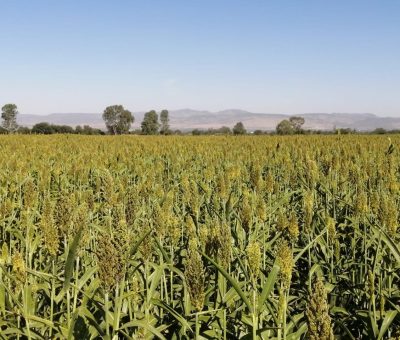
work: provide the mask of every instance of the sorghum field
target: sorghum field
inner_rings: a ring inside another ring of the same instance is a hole
[[[396,339],[400,331],[400,235],[398,229],[400,169],[399,137],[371,136],[302,136],[282,137],[262,136],[226,137],[66,136],[0,136],[0,338],[39,339],[59,338],[136,339],[333,339]]]

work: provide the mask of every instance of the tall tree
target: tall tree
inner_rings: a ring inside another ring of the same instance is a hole
[[[294,133],[294,129],[292,123],[288,120],[284,119],[286,120],[282,120],[276,127],[276,132],[281,135],[293,134]]]
[[[160,133],[164,135],[169,134],[170,134],[169,118],[169,114],[168,110],[162,110],[160,114],[160,118],[161,124],[160,129]]]
[[[50,124],[46,122],[42,122],[35,124],[32,128],[32,130],[31,130],[33,134],[51,134],[55,133],[54,127]]]
[[[150,111],[146,113],[145,112],[144,118],[141,124],[142,132],[143,134],[148,135],[153,135],[157,134],[159,129],[158,114],[153,110]]]
[[[119,134],[128,133],[132,123],[134,122],[134,117],[131,112],[127,110],[121,105],[113,105],[115,106],[110,106],[105,109],[102,116],[108,131],[112,134]]]
[[[276,127],[276,132],[281,135],[298,133],[302,133],[303,131],[302,127],[305,122],[305,120],[303,117],[293,116],[288,119],[287,121],[286,119],[281,121]]]
[[[302,131],[302,127],[305,122],[305,119],[302,117],[297,116],[293,116],[289,118],[289,122],[291,123],[295,132],[298,133]]]
[[[242,122],[237,122],[239,123],[236,123],[232,130],[235,135],[242,135],[247,133],[247,132]]]
[[[18,127],[16,120],[16,117],[18,113],[16,104],[7,104],[2,107],[2,111],[1,115],[3,122],[2,121],[2,125],[10,134],[10,132],[14,132]]]

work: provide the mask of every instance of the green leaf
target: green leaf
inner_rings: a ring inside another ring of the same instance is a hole
[[[153,326],[146,322],[139,320],[134,320],[124,324],[123,326],[118,329],[121,330],[132,327],[140,327],[145,329],[153,334],[158,338],[164,340],[166,340],[166,338],[161,334],[159,330],[153,327]]]
[[[287,335],[286,339],[289,340],[296,340],[302,338],[301,336],[306,332],[308,328],[306,323],[304,322],[298,329],[296,332],[292,333]]]
[[[237,281],[229,275],[230,274],[224,270],[221,266],[209,257],[203,252],[201,252],[203,256],[204,257],[212,264],[217,268],[217,270],[221,272],[221,273],[231,284],[241,298],[251,312],[254,308],[254,305],[253,307],[243,291],[241,289]]]
[[[150,229],[140,237],[140,239],[136,242],[132,248],[130,253],[132,257],[136,253],[140,245],[144,240],[152,231],[151,229]]]
[[[165,263],[164,265],[157,266],[154,272],[149,276],[149,280],[151,283],[149,290],[149,296],[152,297],[155,295],[156,291],[162,277],[163,273],[166,268],[166,267]]]
[[[296,256],[294,259],[294,263],[296,263],[307,250],[321,237],[327,232],[327,231],[326,227],[323,231],[312,240],[310,241],[308,245],[301,250]]]
[[[83,226],[81,226],[78,231],[74,238],[71,246],[68,253],[65,269],[65,279],[64,284],[63,286],[65,290],[68,290],[73,273],[74,265],[77,251],[81,237],[82,232],[83,230]]]
[[[88,321],[96,330],[100,335],[100,336],[104,337],[105,335],[105,333],[102,328],[98,323],[96,320],[95,316],[86,308],[85,307],[81,307],[80,306],[79,311],[77,314],[80,316],[84,316]]]
[[[398,313],[396,310],[394,310],[386,312],[385,317],[383,321],[379,332],[378,339],[378,340],[382,339],[385,334],[392,323],[394,319]]]
[[[371,227],[380,234],[381,239],[384,241],[391,251],[397,262],[400,263],[400,251],[399,249],[393,241],[387,234],[387,233],[380,228],[372,224],[371,223]]]
[[[191,331],[193,331],[192,330],[189,324],[186,319],[171,307],[164,302],[158,299],[151,299],[151,303],[164,309],[168,312],[184,327],[185,327]]]
[[[272,291],[276,281],[280,269],[278,265],[274,265],[270,273],[269,274],[264,286],[263,290],[259,299],[258,308],[258,314],[260,313],[265,302],[271,292]]]
[[[154,237],[154,239],[156,243],[157,247],[161,252],[164,259],[168,264],[172,263],[172,262],[166,251],[165,251],[157,237]]]

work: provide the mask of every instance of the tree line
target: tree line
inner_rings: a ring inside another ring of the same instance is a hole
[[[121,105],[107,106],[102,115],[108,134],[118,135],[119,134],[167,135],[176,134],[182,134],[181,130],[170,130],[169,110],[162,110],[159,115],[155,110],[146,112],[141,123],[141,129],[132,131],[131,127],[135,120],[133,114]],[[0,134],[17,132],[21,134],[73,134],[96,135],[102,135],[106,134],[103,130],[86,125],[82,126],[79,125],[74,128],[68,125],[59,125],[42,122],[36,124],[31,128],[18,126],[17,121],[18,110],[16,104],[5,104],[1,110],[2,125],[0,128]],[[256,130],[251,133],[255,135],[272,134],[286,135],[301,134],[345,134],[358,133],[356,130],[347,128],[335,129],[331,131],[303,130],[303,126],[306,120],[302,117],[297,116],[293,116],[288,119],[284,119],[277,124],[275,131],[270,131]],[[248,134],[247,130],[242,122],[237,122],[233,128],[225,126],[205,130],[195,129],[190,132],[193,135],[243,135]],[[384,134],[399,133],[399,130],[386,130],[382,128],[378,128],[368,133],[377,134]]]
[[[181,134],[180,130],[171,130],[169,122],[169,110],[162,110],[159,115],[155,110],[146,112],[142,121],[140,130],[131,131],[131,127],[135,120],[133,114],[121,105],[107,106],[102,115],[108,134],[118,135],[131,133],[149,135],[155,135],[159,134],[164,135],[177,134]],[[46,122],[41,122],[34,125],[31,129],[27,127],[18,126],[17,121],[18,110],[16,104],[7,104],[2,107],[1,117],[2,119],[2,125],[0,128],[0,133],[13,133],[17,132],[23,134],[53,134],[57,133],[70,134],[80,134],[95,135],[106,134],[100,129],[93,128],[87,125],[74,127],[63,125],[50,124]],[[242,122],[238,122],[233,129],[233,134],[246,134],[247,132]],[[227,133],[230,128],[223,128],[219,129],[215,129],[214,133]],[[192,134],[203,134],[200,132],[196,133],[195,130]]]
[[[81,126],[79,125],[74,128],[68,125],[62,125],[50,124],[46,122],[41,122],[36,124],[31,128],[17,125],[17,116],[18,112],[16,104],[7,104],[2,107],[1,111],[2,125],[0,128],[0,133],[3,134],[7,133],[32,134],[78,134],[95,135],[106,134],[100,129],[93,128],[87,125]]]
[[[36,134],[53,134],[57,133],[72,134],[80,134],[95,135],[106,134],[100,129],[94,128],[87,125],[81,126],[79,125],[74,128],[67,125],[62,125],[50,124],[47,122],[41,122],[36,124],[31,128],[20,126],[17,123],[18,110],[16,104],[5,104],[1,110],[2,125],[0,128],[0,133],[16,133],[27,134],[31,133]],[[121,105],[114,105],[106,108],[103,113],[102,117],[105,123],[108,134],[126,134],[131,133],[131,126],[134,122],[134,117],[132,113]],[[158,134],[167,135],[175,132],[170,129],[169,120],[169,114],[168,110],[162,110],[159,116],[155,110],[145,113],[141,126],[140,134],[153,135]]]
[[[114,105],[106,108],[104,111],[102,116],[109,134],[125,134],[129,133],[131,126],[134,122],[134,117],[132,113],[121,105]],[[169,114],[168,110],[161,110],[160,115],[154,110],[145,113],[143,120],[141,123],[141,133],[147,135],[154,135],[158,134],[167,135],[172,133],[169,123]]]

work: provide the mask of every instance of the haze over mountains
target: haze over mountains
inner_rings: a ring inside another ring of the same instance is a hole
[[[236,122],[242,121],[248,131],[252,131],[257,129],[266,130],[274,130],[276,126],[281,120],[289,118],[292,115],[277,114],[255,113],[234,109],[215,112],[185,109],[180,110],[170,111],[170,125],[172,129],[179,129],[183,131],[198,129],[218,128],[222,126],[233,127]],[[377,128],[392,129],[400,129],[400,118],[390,117],[381,117],[368,113],[306,113],[297,115],[305,118],[304,129],[327,130],[332,130],[334,127],[339,128],[349,128],[361,131],[370,131]],[[74,127],[78,125],[89,125],[95,128],[105,129],[101,113],[55,113],[47,115],[40,115],[22,114],[18,115],[18,124],[30,127],[39,122],[46,122],[59,125],[68,125]],[[145,112],[134,112],[135,121],[132,127],[134,129],[138,129],[143,118]]]

